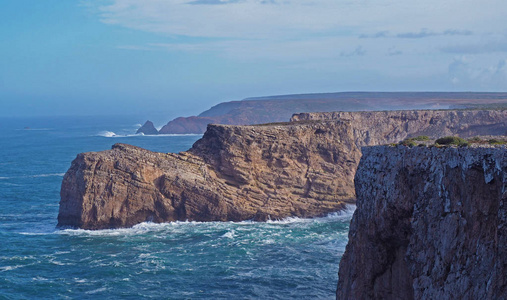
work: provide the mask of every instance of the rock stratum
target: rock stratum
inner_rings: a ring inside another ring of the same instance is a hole
[[[337,299],[507,299],[507,190],[507,149],[503,146],[495,148],[434,148],[377,146],[365,148],[355,178],[357,198],[357,209],[350,224],[349,241],[345,253],[340,263]]]
[[[200,134],[205,132],[208,124],[248,125],[287,121],[294,113],[310,112],[357,111],[367,111],[413,109],[424,109],[475,108],[480,109],[506,107],[507,101],[507,93],[446,92],[342,92],[337,93],[300,94],[250,98],[238,101],[223,102],[196,116],[176,118],[162,127],[159,133],[164,134]]]
[[[114,145],[111,150],[79,154],[64,177],[62,184],[58,226],[68,226],[89,229],[128,227],[144,221],[163,222],[180,220],[215,221],[262,220],[283,218],[290,216],[313,217],[342,209],[346,203],[355,202],[354,176],[361,155],[359,146],[392,143],[410,136],[425,134],[436,138],[448,133],[470,136],[480,133],[492,134],[505,130],[507,121],[507,111],[489,110],[467,111],[409,111],[350,113],[304,114],[294,116],[293,122],[252,126],[210,125],[203,138],[196,142],[190,150],[177,154],[156,153],[136,147],[122,144]]]

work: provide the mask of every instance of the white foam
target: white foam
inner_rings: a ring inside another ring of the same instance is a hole
[[[223,235],[222,236],[222,237],[232,239],[234,239],[235,233],[235,232],[236,231],[233,230],[229,231]]]
[[[62,229],[53,233],[76,236],[82,235],[89,236],[127,236],[144,234],[150,232],[156,232],[166,230],[173,232],[184,232],[188,230],[193,230],[196,226],[200,226],[207,230],[219,228],[229,228],[231,224],[243,226],[256,226],[260,224],[268,224],[272,225],[279,224],[317,223],[323,223],[341,221],[346,221],[351,219],[356,207],[355,205],[347,205],[345,209],[337,212],[331,213],[324,217],[314,218],[306,218],[290,217],[280,220],[269,220],[266,222],[255,222],[250,220],[238,222],[210,222],[188,221],[178,221],[166,223],[162,223],[144,222],[128,228],[92,230],[78,229]],[[236,232],[232,230],[225,233],[222,237],[227,238],[234,238]]]
[[[108,137],[113,137],[117,135],[114,132],[110,131],[102,131],[98,133],[97,136]]]
[[[356,205],[346,205],[345,209],[341,211],[331,213],[324,217],[313,218],[309,218],[289,217],[279,220],[269,220],[265,223],[274,224],[285,224],[298,223],[321,222],[329,222],[341,220],[346,220],[351,219],[356,208]]]
[[[64,173],[50,173],[46,174],[41,174],[26,176],[31,178],[46,177],[58,176],[62,177],[66,174]]]

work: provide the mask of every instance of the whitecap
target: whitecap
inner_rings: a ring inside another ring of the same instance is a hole
[[[85,292],[87,294],[93,294],[105,291],[108,289],[104,287],[103,287],[101,288],[100,288],[93,290]]]
[[[16,269],[22,267],[24,267],[24,265],[16,265],[14,266],[10,266],[0,267],[0,272],[8,271]]]
[[[114,137],[117,135],[114,132],[110,131],[102,131],[98,133],[97,136],[108,137]]]
[[[222,235],[222,237],[232,239],[234,239],[235,233],[235,232],[236,231],[232,230],[230,231],[229,231]]]
[[[49,177],[56,176],[62,177],[66,174],[64,173],[49,173],[47,174],[42,174],[32,175],[26,176],[30,178]]]
[[[348,204],[344,210],[339,211],[331,213],[324,217],[310,218],[289,217],[279,220],[269,220],[265,223],[272,224],[285,224],[298,223],[321,222],[326,222],[342,220],[347,220],[351,219],[356,208],[355,205]]]

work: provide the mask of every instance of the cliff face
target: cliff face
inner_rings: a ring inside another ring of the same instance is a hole
[[[452,148],[444,149],[377,146],[363,149],[363,154],[355,179],[357,198],[357,209],[352,219],[346,251],[340,263],[337,299],[507,299],[507,195],[506,190],[507,148]]]
[[[207,124],[247,125],[287,121],[294,113],[309,112],[358,111],[413,109],[435,109],[462,108],[470,106],[479,108],[491,104],[502,107],[507,103],[507,93],[457,93],[449,92],[445,93],[437,92],[346,92],[344,93],[331,93],[287,95],[267,97],[251,98],[240,101],[223,102],[202,113],[198,116],[176,118],[161,129],[159,133],[168,134],[205,133]]]
[[[112,150],[78,155],[63,180],[59,215],[59,225],[94,229],[129,226],[147,220],[158,222],[181,220],[261,220],[291,216],[312,217],[341,209],[346,201],[353,201],[355,197],[353,178],[361,155],[358,146],[396,142],[409,136],[430,133],[436,137],[449,133],[465,133],[469,130],[494,133],[504,127],[507,120],[507,111],[476,111],[466,112],[444,111],[413,111],[403,112],[352,113],[332,115],[326,120],[312,120],[323,114],[312,114],[304,121],[274,125],[244,126],[211,125],[203,137],[187,152],[176,154],[155,153],[127,145],[116,145]]]
[[[392,111],[358,112],[302,113],[293,115],[291,121],[326,120],[348,120],[352,124],[357,146],[365,146],[392,143],[417,135],[426,135],[433,138],[452,135],[458,135],[464,138],[480,135],[505,135],[507,130],[507,110],[412,110],[408,111]]]
[[[58,225],[94,229],[131,226],[144,221],[164,222],[178,220],[219,221],[262,220],[292,216],[311,217],[342,209],[345,203],[354,199],[353,175],[361,154],[353,142],[351,128],[348,123],[335,121],[283,126],[210,126],[204,136],[189,151],[178,154],[156,153],[129,145],[117,144],[109,151],[79,154],[64,177],[62,185]]]

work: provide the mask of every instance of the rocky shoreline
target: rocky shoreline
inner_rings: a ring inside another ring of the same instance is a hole
[[[359,146],[395,143],[408,137],[424,134],[434,137],[452,134],[468,135],[505,133],[507,122],[507,110],[436,111],[417,111],[316,113],[295,115],[290,122],[251,126],[210,125],[201,140],[197,141],[189,151],[178,154],[156,153],[136,147],[122,144],[115,145],[112,150],[79,154],[64,177],[62,184],[58,227],[66,226],[93,229],[128,227],[144,221],[163,222],[179,220],[219,221],[260,220],[282,218],[290,216],[313,217],[342,209],[346,203],[355,202],[354,177],[361,154]]]

